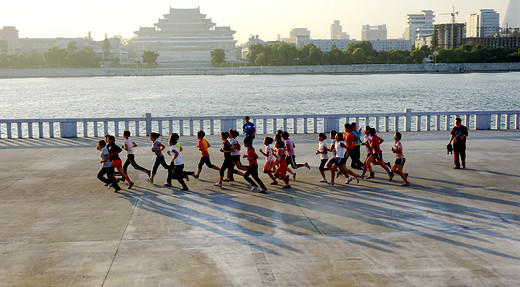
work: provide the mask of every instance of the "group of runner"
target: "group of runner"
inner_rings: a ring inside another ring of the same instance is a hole
[[[214,185],[221,188],[224,181],[234,181],[234,174],[241,175],[251,186],[251,191],[267,192],[267,188],[259,177],[258,155],[252,145],[256,134],[256,127],[247,116],[243,128],[245,153],[242,157],[248,159],[248,166],[243,166],[240,161],[242,147],[237,139],[239,132],[233,129],[221,133],[222,146],[220,150],[224,155],[224,160],[220,168],[211,163],[209,152],[210,143],[205,139],[205,132],[200,130],[197,134],[197,147],[202,155],[196,172],[185,171],[181,154],[183,149],[178,142],[179,136],[176,132],[169,136],[167,153],[172,157],[170,164],[166,162],[163,152],[167,147],[158,140],[161,134],[152,132],[149,136],[152,143],[151,149],[155,156],[154,164],[151,171],[136,164],[133,148],[137,146],[130,137],[130,131],[123,132],[124,142],[121,147],[116,145],[114,136],[108,135],[98,142],[97,148],[100,152],[102,168],[98,174],[98,179],[117,192],[121,189],[118,184],[118,180],[127,181],[129,190],[134,184],[127,175],[127,169],[130,164],[137,170],[146,173],[149,177],[145,180],[153,184],[159,165],[168,170],[165,186],[172,186],[171,179],[177,179],[183,191],[189,190],[184,180],[188,180],[190,175],[198,179],[204,165],[219,172],[219,180]],[[371,165],[380,165],[387,173],[391,182],[396,171],[404,181],[403,187],[409,185],[406,174],[402,172],[405,162],[400,133],[396,132],[394,136],[394,145],[391,149],[396,156],[396,161],[390,169],[390,162],[384,162],[380,145],[384,140],[378,137],[374,128],[365,127],[365,136],[361,138],[361,129],[357,129],[356,123],[346,124],[344,133],[330,132],[331,143],[327,144],[327,136],[324,132],[318,135],[319,144],[316,154],[320,156],[321,161],[319,170],[322,177],[321,181],[334,186],[336,177],[343,174],[347,177],[346,184],[355,179],[358,183],[360,178],[372,179],[375,175]],[[266,148],[258,150],[266,159],[262,172],[268,175],[271,180],[271,185],[279,185],[279,180],[284,183],[283,188],[291,188],[290,181],[290,174],[295,181],[296,175],[295,170],[302,167],[310,168],[309,163],[297,164],[295,156],[295,143],[289,138],[289,132],[278,130],[274,137],[265,137],[263,143]],[[360,149],[362,145],[366,146],[367,156],[364,162],[360,162]],[[351,158],[351,168],[363,171],[359,175],[346,167],[347,158]],[[126,161],[123,165],[119,155],[124,150],[128,151]],[[325,171],[330,171],[330,180],[327,180]],[[120,174],[121,178],[117,179],[114,169]],[[368,169],[369,175],[364,177]]]

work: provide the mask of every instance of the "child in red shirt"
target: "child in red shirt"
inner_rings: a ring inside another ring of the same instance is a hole
[[[243,141],[245,147],[247,147],[247,155],[242,156],[248,159],[249,165],[245,174],[244,175],[244,179],[252,185],[251,191],[254,192],[259,185],[261,188],[260,193],[264,193],[268,190],[258,176],[258,165],[257,160],[258,156],[255,151],[252,145],[253,138],[249,137]],[[253,181],[249,176],[251,175],[255,181]]]

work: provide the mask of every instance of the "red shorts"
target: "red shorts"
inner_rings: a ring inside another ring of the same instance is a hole
[[[279,163],[278,168],[276,172],[276,176],[284,178],[287,170],[287,165],[285,161],[281,161],[283,162]]]
[[[113,160],[112,162],[111,160],[112,167],[116,168],[118,167],[122,167],[122,160]]]
[[[265,163],[263,171],[266,172],[273,171],[274,167],[274,161],[266,161],[266,163]]]

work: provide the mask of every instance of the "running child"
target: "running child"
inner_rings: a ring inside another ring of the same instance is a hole
[[[285,131],[282,134],[282,139],[284,140],[285,144],[285,149],[287,152],[287,157],[286,159],[288,168],[290,166],[295,169],[306,166],[309,170],[311,168],[310,167],[307,162],[304,164],[296,164],[295,157],[295,150],[294,152],[295,145],[293,141],[289,138],[289,133]],[[297,173],[293,173],[293,179],[295,179]]]
[[[343,133],[337,133],[336,136],[335,143],[336,155],[336,159],[334,165],[331,169],[331,179],[330,184],[334,185],[335,176],[336,168],[343,172],[346,176],[349,174],[353,176],[357,181],[359,183],[358,177],[355,173],[350,170],[346,168],[346,162],[345,153],[347,147],[345,143],[342,139],[343,139]],[[350,175],[347,178],[346,184],[349,184],[353,179]]]
[[[402,186],[407,186],[410,184],[407,180],[407,174],[403,173],[403,168],[405,163],[405,159],[401,142],[400,141],[402,137],[401,133],[400,132],[396,132],[394,136],[395,145],[391,148],[392,152],[396,155],[396,160],[393,166],[392,167],[391,172],[393,173],[397,171],[401,177],[404,181],[404,185],[403,183]]]
[[[233,161],[232,157],[231,152],[235,151],[234,149],[228,140],[229,134],[229,132],[221,132],[222,146],[223,147],[219,150],[224,154],[224,161],[220,169],[220,174],[219,181],[214,184],[215,186],[222,187],[222,183],[224,178],[224,176],[226,169],[233,169]]]
[[[120,157],[119,158],[119,154],[122,150],[120,147],[115,144],[115,137],[109,134],[108,138],[108,142],[107,149],[109,153],[112,166],[112,167],[117,169],[121,175],[128,183],[128,189],[131,189],[134,184],[123,170],[122,165],[122,161]]]
[[[275,163],[276,166],[277,164],[277,169],[274,175],[277,178],[279,178],[283,180],[285,184],[286,185],[282,187],[285,189],[291,188],[290,184],[289,183],[289,177],[290,176],[286,175],[287,171],[287,164],[286,157],[285,146],[284,142],[280,140],[276,142],[275,146],[277,149],[277,157]]]
[[[327,163],[327,170],[330,170],[333,166],[336,160],[336,152],[335,145],[336,141],[335,140],[337,132],[334,130],[333,129],[330,133],[331,143],[329,151],[333,154],[332,155]],[[326,182],[329,183],[331,182]]]
[[[365,131],[365,136],[364,136],[362,141],[362,145],[366,145],[365,146],[367,150],[367,154],[363,164],[363,167],[367,166],[365,167],[368,169],[369,173],[369,176],[365,178],[367,179],[370,179],[375,177],[375,173],[373,171],[370,163],[368,163],[368,159],[372,154],[372,149],[370,145],[370,143],[371,137],[369,132],[370,128],[370,126],[366,126]]]
[[[147,182],[153,183],[157,170],[159,166],[160,165],[167,170],[169,169],[169,165],[166,162],[162,153],[162,151],[166,148],[163,144],[158,141],[159,136],[161,135],[158,133],[154,132],[150,133],[150,139],[152,142],[152,147],[151,149],[154,153],[156,157],[152,169],[150,178],[146,179]]]
[[[127,173],[127,169],[130,164],[131,164],[133,168],[139,171],[141,171],[145,173],[150,177],[151,173],[149,169],[148,171],[147,169],[140,166],[136,163],[133,148],[138,146],[137,145],[130,137],[131,134],[130,131],[124,131],[123,134],[124,140],[125,138],[122,148],[127,151],[127,158],[123,166],[123,170],[125,174]]]
[[[275,166],[274,164],[275,160],[274,151],[271,145],[273,142],[273,138],[269,137],[265,137],[264,142],[263,142],[266,147],[265,152],[260,149],[259,148],[260,153],[266,157],[266,162],[263,169],[263,173],[265,173],[271,178],[272,182],[271,184],[277,184],[277,181],[273,174]]]
[[[231,157],[233,165],[234,166],[235,166],[240,170],[244,170],[245,172],[248,168],[243,167],[240,162],[240,151],[241,147],[237,139],[238,135],[239,135],[238,131],[234,130],[235,129],[230,129],[229,132],[229,141],[234,151],[231,152]],[[223,181],[234,181],[233,174],[234,173],[236,173],[242,176],[244,175],[242,172],[234,170],[234,167],[228,170],[228,177]]]
[[[252,145],[253,137],[249,137],[243,140],[244,145],[247,149],[247,154],[243,156],[243,157],[248,159],[249,163],[246,173],[244,175],[244,179],[252,185],[251,191],[254,192],[259,185],[261,188],[260,193],[264,193],[268,190],[258,176],[258,165],[257,160],[258,156],[255,151]],[[250,175],[253,177],[254,181],[249,177]]]
[[[203,165],[206,164],[206,166],[215,170],[219,171],[221,169],[220,168],[212,164],[210,160],[209,153],[209,149],[210,145],[208,141],[204,138],[205,136],[205,132],[200,130],[197,134],[198,141],[197,148],[201,153],[201,158],[198,165],[198,169],[196,175],[193,176],[198,179],[202,170]]]
[[[183,171],[184,169],[184,163],[181,158],[180,151],[177,145],[180,136],[176,133],[171,133],[169,140],[170,151],[169,149],[168,154],[172,156],[172,159],[168,169],[168,175],[167,180],[164,186],[171,186],[171,180],[176,179],[182,185],[181,191],[188,191],[188,188],[184,181],[185,175]]]
[[[391,181],[394,175],[388,167],[383,160],[383,155],[379,145],[385,141],[376,135],[376,131],[375,128],[370,128],[369,133],[371,137],[370,143],[372,154],[367,160],[367,163],[364,168],[362,173],[361,178],[363,178],[365,173],[366,173],[367,165],[373,163],[377,164],[384,168],[387,172],[389,176],[389,181]]]
[[[321,162],[319,168],[320,173],[322,177],[323,178],[319,181],[321,182],[327,182],[327,180],[325,174],[326,169],[327,171],[326,165],[328,161],[328,148],[326,142],[327,137],[324,133],[320,133],[318,136],[319,143],[318,150],[316,150],[316,155],[320,154],[320,158]]]
[[[97,142],[97,150],[101,151],[100,155],[101,159],[100,163],[102,164],[102,168],[97,175],[97,177],[100,181],[104,182],[107,187],[109,188],[113,187],[117,193],[121,189],[117,183],[114,178],[113,168],[110,161],[110,156],[107,148],[106,147],[106,143],[103,139]],[[105,173],[107,176],[107,178],[104,177]]]

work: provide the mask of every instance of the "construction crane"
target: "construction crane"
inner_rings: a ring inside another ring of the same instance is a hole
[[[460,13],[457,11],[456,13],[455,8],[455,7],[454,5],[451,13],[441,13],[438,15],[451,15],[452,19],[451,36],[451,47],[449,48],[453,49],[454,47],[454,29],[456,20],[456,16]]]

